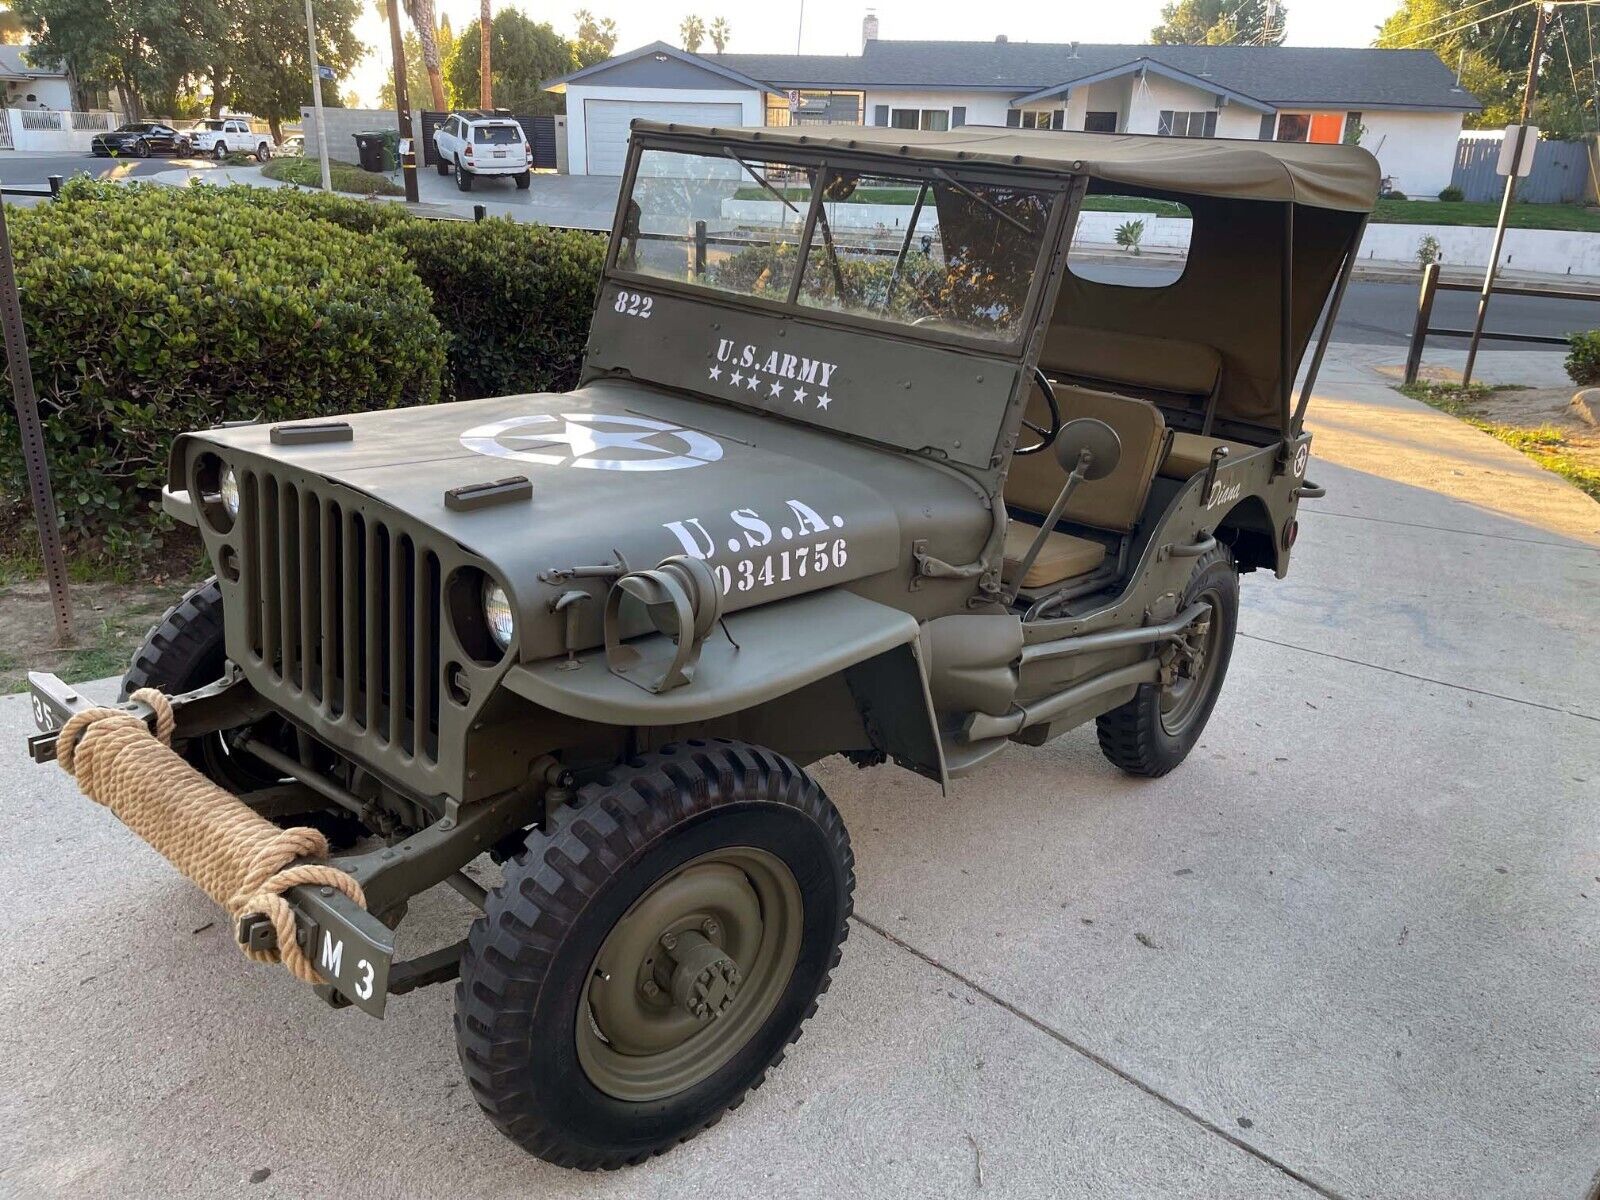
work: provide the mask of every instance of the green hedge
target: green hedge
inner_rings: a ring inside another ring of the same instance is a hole
[[[418,220],[398,204],[374,203],[297,190],[104,184],[82,178],[67,183],[59,202],[9,212],[34,374],[47,429],[54,482],[64,529],[104,540],[112,550],[145,540],[169,446],[178,433],[238,418],[276,420],[484,395],[570,388],[576,381],[598,285],[605,240],[597,236],[496,220],[478,223]],[[26,496],[14,413],[9,403],[0,410],[0,494]]]
[[[504,217],[475,223],[408,220],[389,225],[381,235],[399,245],[434,297],[434,315],[451,333],[448,374],[450,389],[458,399],[527,392],[568,390],[576,384],[593,313],[606,244],[601,235],[516,223]]]
[[[176,434],[231,419],[280,420],[348,409],[432,402],[440,396],[445,337],[432,313],[432,297],[394,244],[324,224],[308,237],[305,222],[290,213],[237,202],[215,191],[191,192],[159,187],[126,190],[111,201],[83,195],[8,213],[30,351],[63,527],[72,534],[108,534],[109,548],[140,543],[149,502],[158,495],[169,448]],[[7,403],[0,418],[0,490],[15,498],[27,495],[14,409]]]
[[[1600,330],[1569,334],[1570,350],[1565,362],[1567,372],[1574,383],[1584,386],[1600,384]]]

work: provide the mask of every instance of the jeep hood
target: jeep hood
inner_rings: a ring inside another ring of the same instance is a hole
[[[595,644],[608,580],[562,577],[561,571],[625,559],[631,570],[650,568],[672,555],[693,555],[713,567],[728,612],[909,566],[909,537],[935,521],[946,532],[969,529],[976,546],[989,523],[972,483],[905,454],[879,451],[817,429],[677,395],[630,381],[607,380],[564,394],[536,394],[350,415],[349,439],[276,445],[268,425],[248,426],[185,436],[174,450],[174,488],[197,446],[213,446],[225,461],[264,460],[365,496],[473,555],[509,591],[519,616],[519,657],[525,662],[563,652],[563,622],[549,607],[567,589],[589,591],[596,603],[584,605],[582,643]],[[532,496],[462,508],[462,490],[513,477],[528,479]]]

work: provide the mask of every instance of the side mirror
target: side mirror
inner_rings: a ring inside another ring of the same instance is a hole
[[[1083,478],[1089,481],[1102,479],[1114,471],[1119,464],[1122,450],[1119,436],[1113,428],[1103,421],[1094,418],[1082,417],[1068,421],[1061,427],[1053,447],[1058,462],[1069,474],[1078,468],[1081,455],[1086,451],[1091,455],[1084,469]]]

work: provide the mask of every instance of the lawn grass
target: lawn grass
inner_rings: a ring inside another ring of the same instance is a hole
[[[1371,219],[1375,223],[1401,223],[1492,227],[1497,221],[1499,209],[1498,202],[1464,202],[1380,199]],[[1508,227],[1576,231],[1600,231],[1600,208],[1588,208],[1573,204],[1533,204],[1513,203],[1508,215]]]
[[[337,161],[329,161],[332,186],[337,191],[367,196],[378,195],[404,195],[403,187],[384,175],[368,172],[354,165]],[[316,159],[300,158],[281,158],[272,160],[262,167],[263,176],[276,181],[287,182],[310,188],[321,188],[320,164]]]
[[[1450,414],[1522,452],[1544,468],[1562,476],[1596,501],[1600,501],[1600,468],[1591,465],[1569,451],[1566,437],[1559,429],[1548,425],[1530,429],[1486,420],[1472,412],[1472,403],[1502,389],[1475,383],[1469,386],[1420,382],[1412,385],[1401,385],[1398,390],[1404,394]]]

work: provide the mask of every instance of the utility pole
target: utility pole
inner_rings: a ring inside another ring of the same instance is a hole
[[[490,41],[492,28],[490,0],[480,0],[480,107],[486,111],[492,110],[493,106]]]
[[[1470,385],[1490,299],[1492,295],[1511,205],[1519,176],[1518,171],[1529,130],[1528,124],[1535,95],[1549,6],[1541,3],[1536,9],[1528,69],[1514,147],[1479,301],[1462,377],[1462,387]]]
[[[321,89],[321,69],[319,64],[312,4],[312,0],[305,0],[309,55],[313,93],[313,99],[322,189],[330,194],[332,190]]]
[[[410,160],[410,168],[406,167],[405,151],[414,140],[409,101],[402,33],[397,0],[387,0],[387,16],[391,37],[394,87],[398,132],[401,143],[401,164],[407,203],[417,203],[419,198],[414,158]]]

